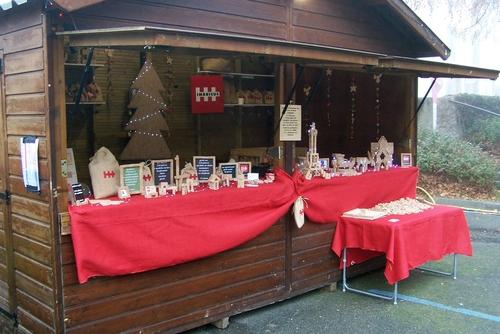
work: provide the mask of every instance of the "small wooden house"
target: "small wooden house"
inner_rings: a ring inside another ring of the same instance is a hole
[[[395,143],[396,153],[416,151],[417,77],[453,77],[497,79],[498,71],[425,61],[417,58],[436,56],[446,59],[451,51],[401,0],[242,0],[142,1],[2,0],[0,4],[0,183],[2,214],[0,220],[0,308],[16,318],[21,333],[64,333],[177,332],[212,322],[337,282],[340,277],[338,261],[329,248],[335,224],[318,225],[308,224],[299,231],[287,215],[257,238],[239,247],[209,258],[143,273],[110,278],[99,278],[82,285],[77,282],[71,237],[61,232],[68,221],[68,204],[66,182],[67,147],[73,148],[79,179],[89,184],[88,159],[100,146],[108,146],[118,157],[130,138],[122,126],[131,117],[127,113],[129,89],[145,57],[151,59],[169,90],[172,112],[165,116],[170,127],[169,148],[187,162],[194,155],[216,155],[219,161],[227,161],[232,149],[281,146],[285,154],[279,162],[290,172],[294,162],[294,143],[277,141],[274,131],[279,121],[279,106],[291,100],[303,106],[303,124],[314,120],[322,132],[318,145],[320,155],[333,152],[365,153],[369,144],[382,134]],[[264,92],[269,103],[241,105],[229,100],[223,114],[201,116],[193,115],[189,107],[189,78],[203,70],[203,59],[225,59],[229,65],[225,70],[236,88]],[[27,192],[23,183],[19,140],[25,135],[39,138],[40,193]],[[66,99],[68,85],[79,80],[84,70],[89,70],[102,91],[103,100],[72,103]],[[67,58],[72,51],[90,58],[89,66]],[[379,264],[359,267],[361,272]]]

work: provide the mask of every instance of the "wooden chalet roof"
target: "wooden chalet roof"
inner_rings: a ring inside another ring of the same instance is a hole
[[[386,22],[386,24],[391,25],[393,29],[398,31],[409,39],[411,39],[413,43],[417,43],[417,47],[422,50],[418,57],[426,57],[439,56],[443,59],[447,59],[450,54],[450,50],[414,12],[401,0],[360,0],[363,5],[374,8],[378,13]],[[82,1],[72,0],[54,0],[59,6],[68,11],[74,11],[106,1],[107,0],[86,0]]]

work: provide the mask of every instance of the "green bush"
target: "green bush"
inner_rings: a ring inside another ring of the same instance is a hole
[[[500,117],[480,111],[468,106],[455,104],[458,113],[464,136],[467,140],[479,145],[484,149],[498,149],[500,141]],[[470,94],[459,94],[452,97],[455,101],[464,103],[490,111],[494,113],[500,114],[500,96],[485,96]]]
[[[496,170],[496,166],[494,160],[477,146],[449,135],[445,135],[426,131],[419,132],[418,141],[417,157],[418,165],[421,171],[445,176],[452,180],[482,187],[490,191],[494,189]]]

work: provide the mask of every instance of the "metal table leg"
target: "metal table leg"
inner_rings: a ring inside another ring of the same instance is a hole
[[[457,258],[456,254],[453,254],[453,263],[452,272],[445,272],[432,269],[428,268],[421,267],[415,268],[421,271],[428,272],[443,276],[450,276],[454,278],[452,279],[456,279],[457,277]]]
[[[346,290],[352,292],[370,296],[387,300],[393,300],[393,304],[397,304],[398,289],[398,285],[397,281],[394,285],[394,289],[393,296],[391,297],[358,289],[352,288],[348,286],[347,281],[347,248],[344,248],[343,253],[343,274],[342,291],[345,292]]]

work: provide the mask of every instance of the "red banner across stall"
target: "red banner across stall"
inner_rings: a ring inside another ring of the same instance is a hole
[[[388,202],[407,197],[415,198],[416,194],[416,187],[418,176],[418,169],[414,167],[409,168],[396,168],[376,172],[370,171],[358,176],[348,176],[334,177],[330,180],[326,180],[321,178],[315,178],[311,180],[306,180],[301,173],[295,171],[293,178],[298,194],[304,198],[306,203],[305,210],[305,214],[311,222],[320,223],[332,223],[337,221],[343,212],[356,208],[369,208],[374,206],[379,203]]]
[[[178,264],[212,255],[235,247],[258,236],[286,214],[299,195],[306,201],[305,213],[312,223],[332,223],[338,221],[343,212],[356,208],[369,208],[381,202],[388,202],[404,197],[415,197],[418,168],[396,168],[387,171],[369,172],[362,175],[349,177],[335,177],[330,180],[318,178],[308,181],[296,172],[292,178],[282,170],[276,169],[276,182],[253,188],[236,189],[235,185],[216,191],[203,187],[196,192],[185,196],[180,195],[149,199],[139,196],[134,196],[126,202],[117,206],[90,206],[70,207],[72,236],[79,282],[83,283],[94,276],[110,276],[134,273]]]
[[[275,170],[276,180],[273,184],[267,184],[254,188],[235,189],[235,186],[215,191],[205,189],[185,196],[179,195],[150,199],[146,199],[142,196],[133,196],[128,202],[115,206],[83,206],[70,208],[72,236],[79,282],[83,283],[93,276],[110,276],[140,272],[173,265],[208,256],[233,248],[257,236],[278,221],[289,209],[295,197],[292,181],[286,173],[280,170]]]

